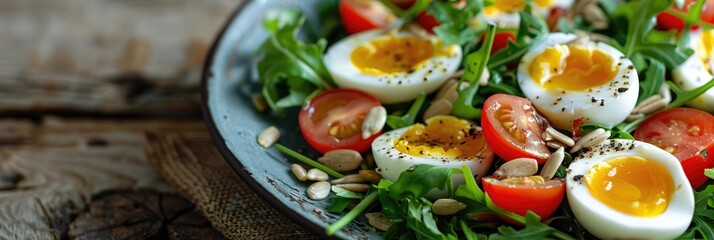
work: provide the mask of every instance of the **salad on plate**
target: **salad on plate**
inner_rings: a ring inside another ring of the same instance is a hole
[[[362,215],[388,239],[669,239],[714,238],[714,157],[714,88],[714,0],[662,0],[328,0],[320,12],[319,25],[309,24],[300,9],[277,9],[266,14],[264,26],[271,35],[256,54],[260,90],[253,97],[257,109],[268,108],[272,117],[286,121],[297,121],[304,138],[318,157],[312,158],[278,143],[279,130],[270,127],[257,137],[262,146],[274,147],[297,161],[290,169],[303,184],[307,195],[315,201],[331,201],[329,212],[342,214],[342,218],[325,229],[330,236]]]

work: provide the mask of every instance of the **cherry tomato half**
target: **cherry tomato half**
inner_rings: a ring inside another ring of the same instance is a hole
[[[339,5],[339,10],[342,22],[348,33],[352,34],[372,29],[385,27],[396,17],[383,4],[378,1],[368,0],[340,0]]]
[[[562,202],[565,191],[565,182],[561,179],[554,179],[547,181],[538,183],[534,182],[513,184],[489,177],[482,178],[482,181],[484,190],[492,200],[494,204],[506,210],[513,212],[522,216],[529,210],[539,215],[541,219],[545,219],[552,215]],[[514,223],[507,219],[503,219],[509,222]]]
[[[650,117],[646,120],[635,130],[634,135],[635,139],[653,144],[671,153],[680,160],[686,175],[693,188],[698,188],[704,184],[708,179],[704,174],[704,169],[714,167],[714,115],[700,110],[689,108],[675,108],[660,112]]]
[[[379,101],[374,97],[366,93],[356,90],[350,89],[333,89],[321,93],[312,99],[303,107],[298,116],[299,124],[302,134],[308,143],[319,152],[324,153],[331,150],[338,149],[352,149],[361,152],[363,152],[370,148],[371,142],[380,134],[376,134],[366,139],[362,139],[361,128],[362,123],[371,108],[381,105]]]
[[[672,14],[666,12],[662,12],[657,15],[657,28],[663,30],[670,30],[674,29],[679,32],[683,30],[685,25],[684,21],[678,17]],[[714,0],[707,0],[703,7],[700,17],[701,20],[710,23],[714,23]],[[675,4],[670,8],[685,14],[688,12],[691,5],[695,3],[695,0],[685,0],[683,8],[678,8]],[[694,29],[698,28],[698,26],[691,27]]]
[[[515,41],[516,37],[514,33],[509,31],[498,31],[494,36],[494,40],[492,48],[490,53],[493,54],[505,48],[507,48],[509,40],[514,41]]]
[[[427,12],[420,12],[416,17],[416,22],[426,30],[431,33],[433,33],[433,28],[434,28],[440,25],[440,22],[432,15]]]
[[[518,158],[533,158],[537,159],[539,164],[544,163],[550,153],[541,135],[547,127],[547,121],[541,116],[536,111],[529,100],[520,97],[504,94],[494,94],[485,101],[481,118],[481,123],[486,140],[488,144],[498,156],[507,161]]]

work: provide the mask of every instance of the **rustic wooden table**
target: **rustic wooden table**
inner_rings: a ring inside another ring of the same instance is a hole
[[[48,1],[40,0],[0,0],[0,105],[0,239],[145,239],[193,238],[214,239],[223,238],[188,200],[183,198],[148,165],[145,152],[145,132],[172,132],[203,128],[200,112],[199,94],[201,69],[205,55],[214,37],[240,0],[145,0],[139,1],[83,0]]]

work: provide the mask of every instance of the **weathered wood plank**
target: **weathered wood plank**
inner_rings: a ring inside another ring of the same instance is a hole
[[[131,0],[127,1],[105,0],[87,1],[83,0],[50,1],[42,0],[2,0],[0,5],[0,115],[6,116],[10,113],[27,113],[51,111],[55,113],[118,114],[164,116],[200,116],[197,90],[200,83],[200,72],[209,47],[220,28],[234,10],[244,0]]]
[[[143,148],[145,131],[177,131],[202,128],[202,122],[187,122],[152,120],[119,121],[79,120],[69,120],[50,117],[38,123],[20,120],[0,120],[0,129],[9,129],[13,126],[23,127],[22,131],[10,131],[0,134],[0,139],[4,143],[0,148],[0,239],[56,239],[69,237],[70,226],[78,215],[82,214],[92,203],[94,197],[107,191],[120,192],[133,191],[140,188],[150,192],[138,195],[154,198],[164,196],[172,197],[175,190],[160,178],[147,163]],[[89,226],[78,223],[74,234],[91,232]],[[81,215],[91,219],[100,218],[103,214],[91,213]],[[127,216],[133,216],[128,211]]]

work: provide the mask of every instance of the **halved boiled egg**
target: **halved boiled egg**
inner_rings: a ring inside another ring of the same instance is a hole
[[[488,146],[479,127],[472,123],[452,116],[441,115],[426,119],[425,124],[418,124],[394,130],[383,134],[374,140],[372,144],[372,150],[375,161],[383,177],[391,181],[396,181],[401,173],[414,166],[420,164],[457,168],[468,166],[478,179],[486,175],[492,163],[494,154]],[[454,178],[454,184],[460,184],[464,182],[463,178]]]
[[[694,200],[693,191],[677,158],[656,146],[641,141],[616,139],[607,141],[602,144],[584,150],[568,167],[566,181],[566,194],[573,213],[583,227],[598,238],[607,239],[673,239],[681,235],[690,225],[694,210]]]
[[[454,74],[460,65],[462,54],[461,46],[455,45],[445,45],[436,37],[418,35],[407,32],[391,33],[384,30],[372,30],[349,36],[330,47],[323,58],[327,68],[335,80],[336,84],[341,87],[358,89],[371,94],[386,104],[403,102],[415,99],[421,93],[431,93],[444,83],[450,76]]]
[[[595,123],[612,127],[624,121],[634,108],[638,97],[639,89],[639,82],[637,72],[632,62],[616,49],[602,42],[576,41],[576,35],[561,33],[551,33],[540,43],[532,47],[524,56],[518,66],[518,81],[521,89],[525,95],[542,115],[547,118],[551,125],[561,129],[571,129],[573,120],[583,117],[586,123]]]
[[[518,12],[523,11],[525,8],[526,0],[498,0],[496,1],[491,1],[491,5],[484,6],[483,11],[485,19],[495,23],[501,27],[512,28],[517,28],[520,20]],[[552,9],[556,8],[569,9],[573,4],[574,0],[532,0],[535,12],[542,16],[548,14]]]
[[[714,48],[714,30],[699,30],[691,32],[689,45],[696,52],[690,56],[684,63],[677,67],[672,72],[672,78],[677,85],[684,90],[690,90],[703,85],[714,78],[714,59],[712,55]],[[693,100],[687,103],[687,105],[709,112],[714,112],[714,87]]]

